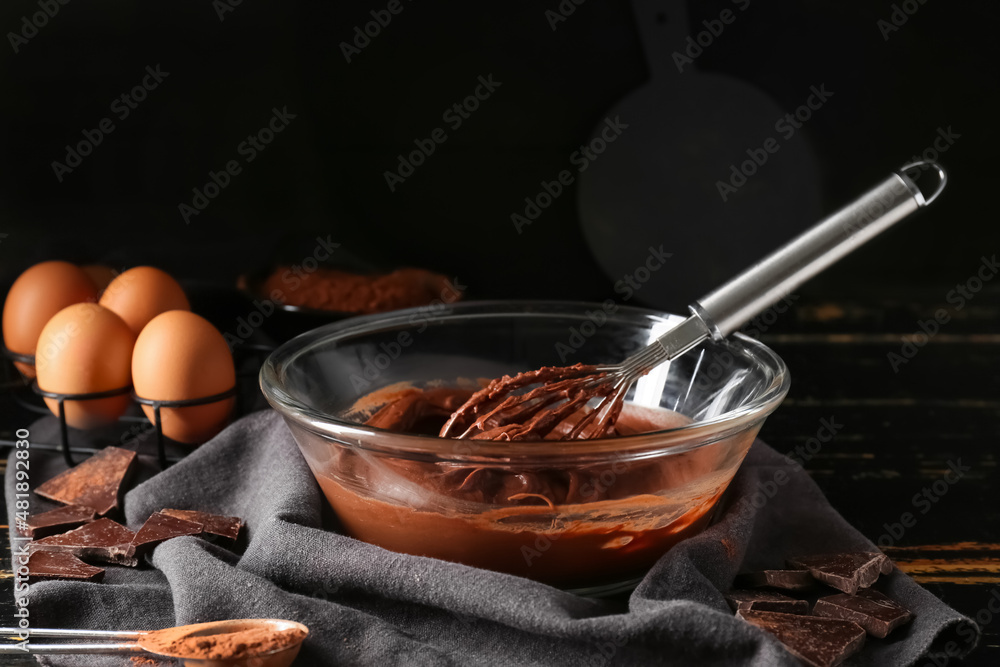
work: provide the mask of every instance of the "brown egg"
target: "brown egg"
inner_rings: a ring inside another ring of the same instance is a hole
[[[202,398],[229,391],[235,384],[235,370],[230,350],[224,338],[212,324],[200,316],[188,311],[175,310],[161,314],[148,323],[137,339],[132,358],[132,374],[136,396],[154,400],[185,400]],[[182,443],[197,444],[210,439],[229,422],[235,399],[229,398],[209,404],[173,408],[161,407],[160,416],[163,433],[169,438]],[[143,405],[143,409],[149,419],[154,420],[153,406]]]
[[[97,299],[97,291],[85,272],[73,264],[60,261],[48,261],[34,265],[21,274],[14,282],[8,294],[4,305],[2,323],[4,345],[14,353],[34,355],[40,333],[50,318],[63,309],[73,304]],[[17,368],[28,377],[35,377],[35,367],[16,361]]]
[[[117,276],[105,289],[98,303],[119,315],[137,336],[148,322],[161,313],[173,310],[190,310],[189,303],[179,283],[167,273],[154,267],[143,266],[130,269]]]
[[[70,306],[60,311],[47,322],[39,337],[36,355],[36,367],[39,387],[45,391],[70,394],[98,392],[127,387],[131,384],[131,361],[135,337],[122,319],[112,312],[96,304],[82,303]],[[132,400],[129,392],[120,395],[99,399],[64,402],[67,424],[77,428],[91,428],[113,422],[125,412]],[[58,415],[58,400],[50,398],[44,400],[53,414]]]
[[[98,264],[82,265],[81,268],[88,276],[94,284],[99,295],[107,287],[119,273],[109,266]]]

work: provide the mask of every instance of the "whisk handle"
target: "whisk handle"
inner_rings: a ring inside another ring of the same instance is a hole
[[[708,325],[714,338],[729,335],[805,282],[889,227],[935,199],[947,183],[947,176],[942,166],[930,161],[918,161],[903,166],[884,181],[699,300],[691,306],[692,311]],[[920,168],[936,171],[938,183],[930,196],[924,193],[911,176]]]

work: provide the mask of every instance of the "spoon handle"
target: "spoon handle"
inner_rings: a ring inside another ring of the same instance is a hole
[[[692,310],[709,328],[714,337],[727,336],[797,288],[803,283],[875,236],[918,209],[932,202],[944,188],[947,178],[943,168],[934,162],[922,161],[906,165],[857,199],[831,215],[704,297],[691,306]],[[919,167],[926,167],[936,171],[938,183],[934,193],[924,194],[909,174]]]
[[[35,644],[28,642],[26,650],[19,645],[11,644],[0,644],[0,655],[28,655],[51,654],[103,654],[134,653],[145,652],[137,643],[114,643],[102,644],[98,643],[78,644],[67,643],[63,644]]]
[[[0,628],[0,636],[25,638],[25,634],[29,637],[53,637],[75,639],[136,639],[148,633],[141,631],[104,630],[70,629],[58,628]]]

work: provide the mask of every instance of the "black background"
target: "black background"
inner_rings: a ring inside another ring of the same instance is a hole
[[[319,235],[341,244],[336,258],[357,257],[382,266],[417,265],[448,273],[469,288],[469,297],[601,299],[614,296],[619,274],[605,274],[584,239],[573,186],[520,236],[509,219],[544,180],[552,180],[613,106],[651,78],[630,3],[586,0],[553,30],[545,14],[560,2],[440,2],[401,0],[405,9],[348,64],[339,46],[388,2],[243,2],[219,17],[216,2],[70,0],[15,53],[8,36],[39,10],[38,0],[0,1],[0,290],[31,264],[49,259],[107,263],[116,269],[147,263],[163,266],[189,285],[231,287],[241,272],[305,257]],[[1000,249],[995,210],[1000,3],[935,0],[754,0],[697,59],[694,68],[747,81],[789,111],[801,104],[810,86],[823,84],[835,94],[800,131],[817,162],[822,211],[832,211],[932,144],[942,128],[961,136],[940,158],[952,178],[941,200],[809,282],[795,308],[763,336],[793,368],[793,390],[760,435],[780,452],[795,451],[831,416],[847,427],[807,468],[836,508],[873,541],[913,505],[910,498],[939,479],[951,461],[962,460],[974,470],[889,552],[901,568],[954,608],[975,617],[995,595],[1000,517],[996,511],[999,374],[996,346],[1000,292],[995,280],[961,313],[945,297]],[[471,93],[478,77],[491,75],[503,85],[394,193],[382,174],[442,122],[441,112]],[[188,225],[177,208],[238,153],[238,144],[267,124],[274,107],[287,107],[297,118]],[[678,259],[740,253],[739,234],[684,234],[684,220],[663,220],[663,232],[634,245],[661,244]],[[942,306],[955,320],[901,368],[890,368],[887,358]],[[117,128],[60,183],[51,164],[109,115]],[[657,280],[636,294],[634,302],[674,310],[700,294],[687,283]],[[124,121],[114,117],[109,105],[157,65],[170,74]],[[732,1],[689,2],[686,34],[697,34]],[[767,239],[813,221],[748,216],[743,224]],[[967,665],[997,665],[996,621]],[[226,330],[251,310],[242,301],[233,312],[198,310]],[[878,27],[904,4],[913,15],[886,39]],[[650,176],[703,188],[680,160],[674,171]],[[678,21],[676,2],[664,2],[658,21]],[[730,145],[734,163],[754,142],[749,140]],[[773,167],[792,171],[784,152],[776,154]],[[621,235],[628,237],[633,220],[621,218]],[[6,426],[29,424],[24,414]]]
[[[229,285],[239,272],[266,264],[289,247],[289,239],[330,235],[345,252],[385,266],[418,265],[457,276],[476,297],[606,298],[617,278],[600,270],[580,233],[575,196],[564,193],[525,234],[517,235],[510,218],[545,179],[553,178],[614,104],[650,77],[630,4],[587,0],[553,30],[545,13],[559,2],[435,2],[401,0],[404,9],[348,64],[340,46],[386,2],[243,2],[220,15],[221,2],[69,2],[14,53],[10,33],[23,32],[23,18],[39,12],[39,3],[17,0],[0,7],[3,138],[0,165],[0,277],[7,283],[33,262],[54,258],[107,263],[115,268],[154,263],[187,280],[206,279]],[[857,296],[871,285],[940,285],[942,294],[971,274],[998,247],[993,203],[998,3],[909,0],[912,16],[886,39],[876,22],[890,19],[894,3],[866,0],[754,1],[696,60],[697,69],[727,73],[756,86],[787,110],[798,106],[811,85],[823,83],[837,95],[801,130],[819,162],[823,211],[831,211],[931,144],[942,127],[961,136],[940,158],[953,179],[940,203],[832,269],[807,289]],[[396,157],[441,124],[442,111],[471,93],[479,75],[491,75],[503,85],[394,193],[382,174],[396,165]],[[177,210],[237,153],[239,142],[266,125],[274,108],[286,107],[297,118],[188,225]],[[59,183],[51,165],[109,115],[117,128]],[[142,81],[147,65],[170,73],[124,121],[113,116],[110,102]],[[697,297],[682,285],[661,285],[637,295],[636,302],[671,308]],[[691,35],[733,2],[714,0],[689,6]],[[726,244],[726,238],[706,238],[700,248],[672,246],[670,228],[684,221],[664,220],[665,250],[706,255]],[[664,1],[661,22],[676,16],[676,4]],[[749,220],[764,232],[774,220]],[[734,162],[749,145],[732,146]]]

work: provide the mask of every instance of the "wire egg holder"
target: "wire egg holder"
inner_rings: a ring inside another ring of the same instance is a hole
[[[59,422],[60,440],[59,445],[46,447],[60,452],[69,468],[77,464],[72,453],[93,454],[99,450],[86,448],[72,448],[69,444],[69,427],[66,420],[65,401],[80,401],[97,400],[131,393],[133,402],[153,407],[154,417],[151,421],[144,417],[124,415],[118,418],[118,422],[151,423],[156,432],[156,444],[157,460],[162,470],[181,458],[168,457],[166,451],[166,438],[163,434],[161,412],[163,408],[179,408],[211,404],[235,397],[232,414],[241,415],[242,401],[238,390],[240,374],[235,385],[226,391],[200,398],[179,400],[162,400],[139,397],[134,393],[132,385],[105,391],[82,393],[65,393],[44,391],[38,386],[37,379],[20,386],[29,386],[34,394],[57,401],[57,417]],[[16,353],[2,346],[2,355],[12,361],[34,366],[35,355]],[[48,407],[31,404],[18,397],[15,391],[14,400],[25,409],[40,414],[50,414]],[[257,356],[268,353],[274,348],[264,345],[249,345],[242,349]],[[31,443],[36,447],[42,443]],[[0,440],[0,445],[8,444]]]

